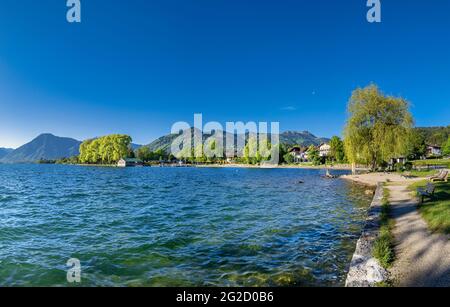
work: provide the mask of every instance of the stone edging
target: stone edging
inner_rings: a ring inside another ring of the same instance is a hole
[[[350,266],[345,285],[347,287],[372,287],[381,282],[388,280],[389,274],[372,255],[373,245],[379,233],[380,223],[380,217],[383,195],[383,184],[379,183],[369,210],[365,225],[361,236],[357,243]]]

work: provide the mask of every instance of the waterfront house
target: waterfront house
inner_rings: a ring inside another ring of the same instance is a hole
[[[319,146],[319,153],[320,157],[325,157],[329,156],[331,148],[332,147],[328,144],[324,143]]]
[[[391,160],[391,164],[393,165],[398,164],[402,164],[402,165],[406,163],[407,162],[407,158],[405,157],[399,157],[395,158],[392,158]]]
[[[427,156],[442,156],[442,148],[440,146],[434,145],[430,145],[428,146],[427,147]]]
[[[402,165],[402,166],[407,162],[407,158],[405,157],[393,157],[395,158],[391,158],[388,164],[388,166],[387,170],[392,171],[394,171],[396,169],[396,165]]]
[[[142,166],[143,164],[141,160],[137,159],[120,159],[117,164],[118,167],[127,167]]]
[[[307,162],[308,158],[308,155],[306,150],[300,147],[292,147],[294,148],[290,149],[289,153],[293,156],[295,164],[296,163],[303,162]]]

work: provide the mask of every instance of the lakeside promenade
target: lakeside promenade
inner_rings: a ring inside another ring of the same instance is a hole
[[[409,287],[450,287],[450,236],[445,234],[431,232],[427,224],[423,219],[418,211],[418,201],[408,187],[415,182],[424,180],[422,178],[406,179],[400,175],[396,174],[373,173],[361,175],[349,175],[341,177],[350,180],[368,185],[375,186],[379,183],[388,183],[385,188],[389,189],[390,195],[389,200],[391,208],[391,218],[396,222],[393,231],[395,239],[395,249],[396,259],[389,271],[391,280],[394,286]]]

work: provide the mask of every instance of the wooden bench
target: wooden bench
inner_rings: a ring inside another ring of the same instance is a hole
[[[436,186],[430,183],[427,183],[427,184],[426,188],[418,188],[417,191],[418,194],[421,198],[421,203],[423,203],[426,197],[431,199],[434,195],[435,190]]]
[[[448,180],[448,176],[449,172],[447,171],[441,171],[438,175],[430,178],[431,183],[432,182],[439,181],[443,181],[447,182]]]

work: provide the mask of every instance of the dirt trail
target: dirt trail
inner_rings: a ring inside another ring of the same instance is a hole
[[[404,184],[389,186],[392,217],[395,219],[396,224],[394,229],[394,233],[396,242],[396,260],[391,271],[394,282],[399,286],[426,287],[450,287],[450,236],[442,234],[433,234],[429,231],[426,223],[421,217],[417,209],[417,202],[412,199],[411,193]]]

